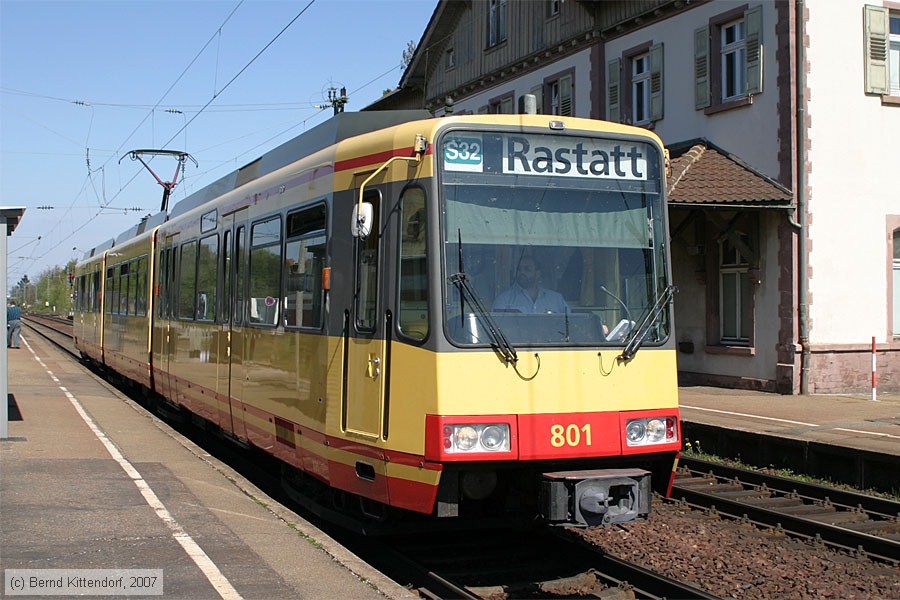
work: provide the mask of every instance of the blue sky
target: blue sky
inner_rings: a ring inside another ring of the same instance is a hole
[[[0,0],[0,206],[26,206],[25,217],[8,241],[8,284],[11,288],[26,273],[32,281],[51,266],[61,265],[137,223],[141,216],[159,211],[163,189],[140,164],[122,156],[136,148],[164,148],[186,151],[196,159],[174,191],[170,205],[329,117],[333,111],[317,107],[327,103],[328,88],[346,86],[350,100],[345,110],[359,110],[399,83],[401,57],[409,41],[418,43],[438,0],[313,0],[279,1],[244,0],[170,1],[82,1]],[[156,158],[151,165],[162,179],[171,179],[177,163],[171,158]]]

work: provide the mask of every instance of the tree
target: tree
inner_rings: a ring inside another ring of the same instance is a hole
[[[401,63],[401,69],[406,70],[411,62],[416,50],[416,45],[413,40],[408,41],[406,49],[403,51]]]

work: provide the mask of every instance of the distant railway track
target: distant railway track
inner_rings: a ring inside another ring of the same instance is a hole
[[[78,358],[79,354],[74,345],[74,325],[72,321],[61,317],[57,317],[31,314],[25,314],[23,317],[23,323],[33,331],[39,334],[70,354]]]
[[[771,475],[761,472],[736,468],[692,458],[682,458],[671,498],[736,518],[746,518],[755,523],[770,527],[779,527],[788,533],[823,542],[845,551],[867,554],[870,558],[897,564],[900,560],[900,502]]]

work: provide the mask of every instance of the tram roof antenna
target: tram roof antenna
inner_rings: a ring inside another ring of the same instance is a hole
[[[139,160],[143,165],[163,188],[163,194],[160,212],[167,211],[168,202],[171,192],[177,184],[179,173],[183,171],[185,162],[189,158],[198,167],[197,161],[189,154],[185,152],[173,150],[153,149],[137,149],[129,152],[120,159],[119,164],[127,155],[133,160]],[[157,175],[143,159],[141,155],[160,156],[171,156],[177,159],[177,164],[174,176],[171,181],[164,181]]]

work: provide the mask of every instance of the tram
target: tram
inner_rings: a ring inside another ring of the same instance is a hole
[[[543,115],[461,115],[433,118],[424,111],[343,113],[264,155],[88,253],[77,266],[75,332],[81,355],[113,370],[227,436],[277,457],[289,487],[336,510],[373,520],[523,518],[550,524],[609,525],[648,517],[652,492],[668,493],[681,444],[665,190],[666,153],[659,138],[647,130],[595,120]]]

